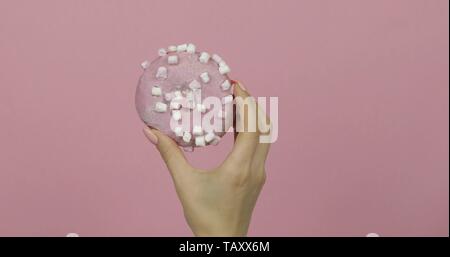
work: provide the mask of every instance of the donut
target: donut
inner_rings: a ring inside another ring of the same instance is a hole
[[[135,96],[136,108],[140,118],[145,124],[166,134],[187,151],[191,151],[196,147],[202,147],[210,145],[217,145],[226,132],[232,125],[232,103],[233,99],[232,92],[232,83],[228,75],[230,68],[219,55],[205,52],[197,52],[194,44],[183,44],[159,49],[157,58],[152,61],[145,61],[141,64],[143,72],[139,79]]]

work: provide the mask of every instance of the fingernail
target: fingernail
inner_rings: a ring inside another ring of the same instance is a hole
[[[152,144],[157,145],[158,141],[158,139],[156,135],[152,132],[150,128],[146,127],[145,129],[144,127],[144,131],[143,129],[145,135]]]
[[[238,85],[241,90],[246,91],[248,90],[238,81],[233,80],[234,84],[233,82],[234,86]]]

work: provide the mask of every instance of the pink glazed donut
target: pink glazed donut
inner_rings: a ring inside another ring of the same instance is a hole
[[[139,80],[135,97],[137,112],[146,125],[159,130],[169,136],[180,146],[189,151],[196,147],[202,147],[208,145],[216,145],[232,124],[232,103],[233,99],[231,82],[227,75],[230,71],[229,66],[216,54],[211,55],[205,52],[196,52],[196,47],[192,44],[184,44],[160,49],[158,53],[159,57],[151,62],[146,61],[141,64],[144,71]],[[207,98],[215,100],[215,105],[203,100]],[[210,123],[205,123],[205,119]],[[206,124],[215,124],[210,126]]]

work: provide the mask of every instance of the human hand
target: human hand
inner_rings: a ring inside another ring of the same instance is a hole
[[[156,146],[167,166],[173,179],[177,194],[182,204],[186,220],[191,229],[196,236],[246,236],[253,210],[266,178],[265,163],[269,150],[270,144],[259,142],[260,133],[257,125],[256,132],[239,132],[235,137],[235,143],[232,150],[223,163],[213,170],[206,171],[191,166],[187,161],[183,153],[172,139],[155,129],[145,128],[144,133],[149,140]],[[243,108],[237,105],[235,109],[243,115],[244,125],[250,119],[258,120],[258,118],[249,116],[257,113],[248,111],[251,108],[258,108],[255,102],[248,106],[247,112],[243,112]],[[249,95],[238,82],[234,84],[234,96],[245,98]]]

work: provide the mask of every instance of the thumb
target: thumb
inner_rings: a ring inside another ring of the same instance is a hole
[[[162,158],[166,164],[173,177],[177,174],[187,170],[191,168],[185,157],[183,153],[175,142],[170,138],[164,134],[157,130],[146,127],[144,129],[144,133],[151,143],[153,143],[159,151]]]

